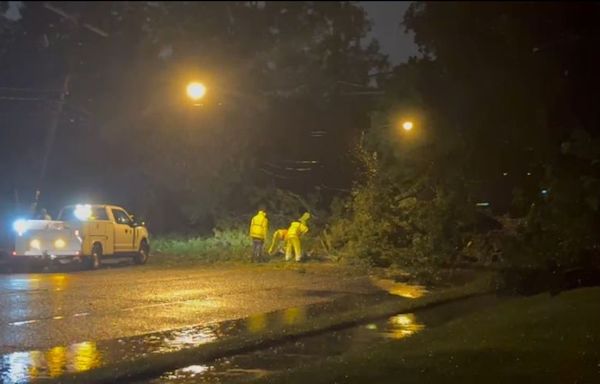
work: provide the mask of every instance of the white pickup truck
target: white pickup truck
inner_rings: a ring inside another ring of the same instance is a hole
[[[11,259],[15,263],[34,261],[56,262],[62,264],[74,261],[81,262],[88,269],[97,269],[105,259],[109,258],[126,256],[131,257],[136,264],[144,264],[148,259],[150,250],[148,230],[143,223],[139,223],[121,207],[109,205],[75,205],[66,207],[61,210],[57,220],[17,220],[12,227],[17,233]]]

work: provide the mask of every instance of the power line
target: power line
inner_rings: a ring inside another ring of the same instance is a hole
[[[48,101],[48,99],[42,98],[23,97],[5,96],[0,96],[0,100],[17,101]]]
[[[80,25],[92,32],[106,38],[109,37],[109,34],[97,27],[93,26],[88,23],[81,23],[78,17],[74,16],[59,8],[47,2],[44,3],[44,7],[52,12],[57,14],[72,22],[76,25]]]
[[[62,91],[58,90],[44,89],[28,88],[8,87],[0,87],[0,91],[4,91],[23,92],[44,93],[59,93]]]
[[[264,168],[260,167],[259,170],[268,175],[274,177],[282,179],[291,179],[290,177],[282,176],[269,171]]]

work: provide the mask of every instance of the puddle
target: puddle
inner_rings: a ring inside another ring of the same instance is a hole
[[[360,308],[390,300],[399,300],[398,296],[410,298],[427,293],[423,287],[414,287],[386,282],[388,294],[352,295],[333,301],[254,315],[241,319],[113,340],[93,342],[89,341],[66,346],[56,346],[47,350],[16,352],[0,356],[0,382],[6,384],[27,383],[37,379],[56,378],[67,373],[83,372],[112,363],[133,361],[142,356],[176,351],[217,341],[222,338],[249,334],[259,334],[271,329],[300,324],[314,317]],[[208,364],[196,364],[149,379],[153,383],[171,382],[176,383],[196,382],[215,383],[231,383],[265,376],[275,371],[313,362],[318,359],[364,349],[367,345],[385,340],[402,340],[475,308],[480,308],[484,303],[471,299],[422,312],[401,314],[382,321],[303,339],[263,350],[216,360]],[[88,316],[82,312],[79,316]]]
[[[379,294],[375,295],[352,296],[347,299],[299,307],[295,307],[273,312],[257,314],[241,319],[179,329],[120,339],[94,342],[90,341],[64,346],[57,346],[44,350],[16,352],[0,356],[0,384],[27,383],[37,379],[55,378],[65,374],[82,372],[115,362],[132,361],[141,356],[158,353],[171,352],[216,341],[222,338],[244,334],[259,334],[274,327],[289,326],[301,323],[320,314],[346,310],[385,300],[390,300],[389,296]],[[199,366],[193,366],[187,368],[186,374],[198,374]],[[35,322],[35,319],[11,323],[11,327]],[[90,315],[89,313],[79,313],[74,316],[82,317]]]
[[[17,352],[2,356],[0,362],[0,382],[5,383],[25,383],[38,378],[55,378],[60,376],[66,372],[83,372],[100,366],[102,361],[102,356],[97,347],[96,343],[90,342],[84,342],[71,345],[70,347],[59,346],[43,351],[39,351]]]
[[[425,286],[410,284],[403,283],[388,279],[371,279],[372,283],[376,286],[389,293],[392,295],[398,296],[410,299],[414,299],[419,298],[425,295],[428,291]]]
[[[181,384],[194,383],[217,383],[221,384],[247,382],[298,366],[307,365],[328,357],[337,356],[348,353],[361,352],[374,344],[384,342],[400,342],[430,328],[438,326],[452,319],[469,312],[497,304],[500,299],[489,296],[484,296],[413,313],[398,314],[385,320],[303,339],[258,351],[226,358],[218,359],[208,364],[193,365],[166,373],[154,379],[136,381],[133,383],[150,383],[154,384],[165,383]]]
[[[235,383],[260,378],[276,372],[302,365],[309,364],[324,358],[354,351],[360,351],[368,345],[387,339],[403,339],[424,330],[425,326],[414,313],[395,316],[385,321],[370,324],[308,338],[259,351],[227,358],[217,359],[210,364],[202,365],[194,365],[166,373],[155,379],[135,383]]]

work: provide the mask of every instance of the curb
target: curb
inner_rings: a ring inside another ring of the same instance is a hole
[[[319,316],[305,323],[286,327],[278,327],[259,334],[249,334],[227,337],[214,342],[173,352],[156,354],[145,356],[133,361],[119,362],[88,371],[74,374],[67,374],[55,379],[41,379],[36,382],[51,383],[99,383],[110,383],[140,379],[154,378],[165,372],[175,370],[189,365],[206,363],[216,359],[250,352],[307,337],[351,327],[383,319],[400,313],[429,308],[477,296],[488,294],[492,291],[493,274],[487,274],[463,286],[450,288],[443,291],[434,292],[419,299],[408,301],[388,300],[364,307],[350,310],[337,314],[333,317],[329,315]]]

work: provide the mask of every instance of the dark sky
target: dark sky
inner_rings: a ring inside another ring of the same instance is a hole
[[[370,37],[376,38],[380,43],[383,51],[388,54],[392,63],[397,64],[404,62],[411,56],[417,55],[417,49],[413,41],[413,36],[404,32],[404,27],[400,25],[406,10],[411,2],[405,1],[364,1],[360,3],[367,11],[374,24]],[[9,8],[4,16],[10,19],[15,20],[20,18],[20,9],[24,3],[20,1],[9,1]]]
[[[417,48],[413,41],[413,36],[404,32],[404,27],[400,25],[404,14],[411,2],[403,1],[364,1],[360,3],[367,11],[374,24],[372,30],[371,35],[378,40],[384,53],[388,54],[392,63],[397,64],[404,62],[411,56],[417,55]]]

